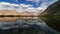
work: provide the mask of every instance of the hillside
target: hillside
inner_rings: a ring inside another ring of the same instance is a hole
[[[60,32],[60,1],[58,1],[48,7],[44,12],[39,15],[43,17],[45,18],[40,18],[45,21],[46,24],[55,30]]]
[[[58,1],[48,7],[45,11],[40,14],[40,16],[45,16],[56,15],[60,15],[60,1]]]
[[[24,20],[32,19],[32,17],[37,17],[38,15],[38,13],[34,12],[29,12],[27,11],[23,12],[19,12],[15,10],[0,10],[0,22],[7,22],[12,21],[16,21],[20,19],[26,19]]]
[[[1,15],[19,15],[20,13],[15,10],[0,10],[0,22],[7,22],[11,21],[9,22],[16,21],[19,19],[19,17],[1,17]]]

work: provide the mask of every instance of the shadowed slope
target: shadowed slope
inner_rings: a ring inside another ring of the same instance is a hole
[[[44,12],[40,14],[40,16],[44,16],[45,18],[46,19],[40,18],[43,20],[47,23],[47,25],[51,27],[57,31],[59,31],[60,33],[60,1],[58,1],[56,2],[47,8]]]

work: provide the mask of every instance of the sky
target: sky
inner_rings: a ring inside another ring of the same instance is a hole
[[[6,2],[18,4],[30,4],[34,6],[32,7],[39,7],[40,4],[44,2],[48,2],[52,1],[50,2],[55,1],[57,0],[0,0],[0,2]]]
[[[46,8],[58,0],[0,0],[0,10],[3,9],[13,9],[14,11],[14,9],[22,12],[26,10],[30,11],[31,10],[32,10],[31,13],[33,10],[37,12],[41,12],[45,10]]]

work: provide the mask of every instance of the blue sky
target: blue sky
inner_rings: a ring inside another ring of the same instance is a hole
[[[20,12],[28,11],[31,12],[35,12],[39,13],[43,12],[46,8],[57,1],[58,0],[0,0],[0,10],[16,10]]]
[[[33,7],[39,7],[41,5],[41,3],[43,3],[43,2],[50,2],[51,3],[52,1],[55,1],[55,0],[39,0],[37,1],[37,0],[0,0],[0,2],[9,2],[9,3],[15,3],[15,4],[30,4],[33,5]],[[50,1],[51,1],[51,2]]]

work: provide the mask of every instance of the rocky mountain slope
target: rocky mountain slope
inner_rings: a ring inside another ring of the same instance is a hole
[[[40,14],[40,16],[44,16],[55,15],[60,15],[60,1],[58,1],[48,7],[45,11]]]
[[[44,20],[42,17],[41,19],[45,21],[47,25],[54,29],[55,30],[60,32],[60,1],[58,1],[56,2],[47,8],[44,12],[39,15],[44,17]]]

